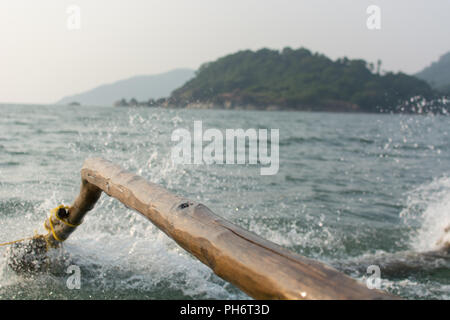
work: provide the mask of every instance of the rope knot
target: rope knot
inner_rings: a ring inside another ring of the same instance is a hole
[[[73,224],[68,221],[70,214],[70,206],[60,205],[59,206],[51,210],[51,215],[48,219],[44,224],[46,230],[52,233],[54,239],[59,242],[62,242],[66,240],[64,237],[64,239],[55,232],[55,225],[61,224],[61,223],[68,227],[73,229],[77,228],[80,224]]]

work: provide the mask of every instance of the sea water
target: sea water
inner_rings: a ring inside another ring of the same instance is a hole
[[[80,190],[80,170],[85,158],[103,157],[175,193],[203,203],[224,218],[290,250],[331,265],[364,283],[372,275],[366,272],[369,265],[380,265],[381,288],[406,298],[425,299],[450,299],[450,260],[448,256],[420,259],[420,253],[435,250],[437,242],[450,222],[450,117],[443,115],[413,115],[276,112],[95,107],[82,106],[0,105],[0,243],[45,232],[42,226],[50,210],[60,204],[71,204]],[[87,215],[82,226],[65,242],[63,250],[66,258],[58,270],[27,277],[14,274],[6,265],[5,247],[0,247],[0,299],[249,299],[247,295],[215,275],[211,270],[191,256],[141,215],[127,208],[116,200],[103,195],[93,211]],[[261,176],[258,165],[195,165],[175,164],[171,158],[171,133],[178,128],[192,129],[194,122],[201,120],[205,128],[230,129],[279,129],[279,171],[273,176]],[[68,287],[68,265],[80,267],[80,289]]]

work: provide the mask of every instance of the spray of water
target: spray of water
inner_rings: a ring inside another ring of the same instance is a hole
[[[411,228],[409,243],[412,250],[420,252],[432,251],[441,249],[443,244],[450,241],[448,228],[450,225],[450,177],[445,176],[434,180],[430,183],[421,186],[408,194],[406,206],[400,215],[404,220],[407,226]]]

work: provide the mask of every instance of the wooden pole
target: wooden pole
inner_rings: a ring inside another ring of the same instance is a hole
[[[142,214],[183,248],[209,267],[220,277],[232,283],[252,297],[258,299],[395,299],[398,298],[378,290],[371,290],[356,280],[320,262],[309,259],[285,249],[229,222],[215,214],[204,205],[173,194],[160,186],[149,182],[139,176],[127,172],[120,167],[106,160],[97,158],[86,160],[81,171],[82,182],[80,194],[69,210],[69,215],[65,220],[52,217],[45,222],[50,231],[46,237],[49,242],[56,245],[60,242],[55,239],[64,240],[72,233],[88,211],[92,209],[99,198],[102,191]]]

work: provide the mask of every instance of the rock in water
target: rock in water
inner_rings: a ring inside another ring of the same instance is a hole
[[[6,250],[7,264],[10,268],[18,274],[32,274],[46,271],[48,267],[47,244],[43,236],[41,236],[13,244]]]

